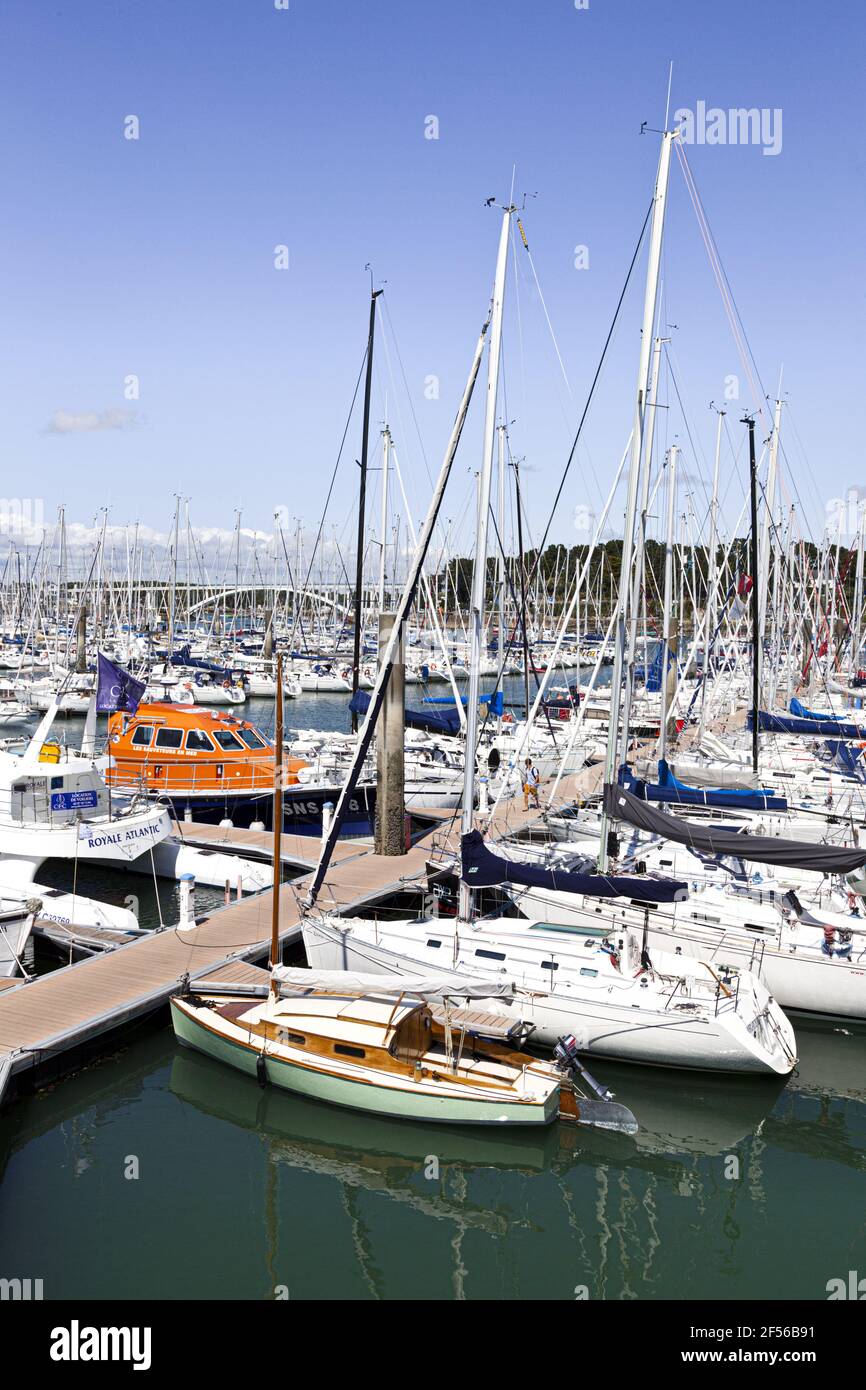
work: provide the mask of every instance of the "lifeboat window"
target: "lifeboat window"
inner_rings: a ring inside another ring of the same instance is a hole
[[[333,1051],[337,1054],[358,1058],[365,1058],[366,1054],[363,1048],[354,1047],[346,1044],[335,1043]]]
[[[148,747],[152,744],[154,730],[153,726],[147,725],[140,725],[134,731],[131,742],[133,746]]]
[[[214,730],[214,737],[217,743],[223,750],[230,751],[242,749],[242,745],[232,732],[225,730]]]
[[[502,961],[506,960],[506,955],[503,953],[482,949],[476,949],[475,953],[476,957],[482,957]]]
[[[183,737],[183,733],[182,729],[176,728],[162,728],[157,731],[155,743],[157,747],[161,748],[176,749],[180,748]]]
[[[213,745],[207,734],[200,730],[192,729],[188,731],[186,738],[186,748],[189,750],[202,750],[213,751]]]
[[[259,749],[267,747],[266,743],[254,730],[241,728],[238,731],[239,736],[249,749]]]

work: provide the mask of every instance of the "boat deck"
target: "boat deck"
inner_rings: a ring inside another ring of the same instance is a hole
[[[111,1033],[158,1010],[189,978],[220,967],[236,972],[244,963],[265,958],[270,940],[272,890],[265,890],[208,913],[187,929],[172,927],[150,933],[30,981],[0,979],[0,1069],[9,1081],[32,1071],[33,1079],[64,1074]],[[449,852],[459,848],[459,815],[431,811],[438,828],[400,857],[379,856],[367,843],[351,840],[338,841],[317,905],[321,909],[349,913],[364,904],[424,881],[431,851]],[[281,942],[285,944],[300,937],[303,897],[320,848],[318,838],[283,834],[281,857],[308,872],[281,887]],[[244,852],[244,847],[269,850],[270,833],[183,823],[184,838]],[[489,818],[489,832],[494,838],[513,833],[540,821],[541,813],[533,807],[524,812],[522,796],[503,804]],[[602,777],[600,767],[560,780],[556,803],[567,803],[596,789]]]

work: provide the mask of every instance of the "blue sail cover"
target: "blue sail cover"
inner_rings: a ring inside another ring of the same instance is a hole
[[[759,732],[783,734],[795,734],[817,737],[858,740],[864,736],[863,731],[853,724],[833,719],[801,718],[782,716],[758,710],[758,726]],[[751,710],[747,717],[747,729],[751,730],[753,726],[753,715]]]
[[[407,726],[442,735],[454,735],[460,732],[460,716],[456,707],[442,712],[405,710],[405,722]],[[367,692],[359,689],[350,702],[349,708],[352,713],[365,715],[369,706],[370,698]]]
[[[659,777],[659,785],[663,787],[670,787],[679,792],[687,792],[707,790],[710,795],[726,798],[732,794],[747,795],[758,800],[762,801],[775,795],[774,789],[765,787],[759,789],[737,788],[715,788],[707,789],[691,787],[678,779],[672,771],[666,760],[660,759],[658,763]]]
[[[659,766],[661,771],[664,767],[668,781],[654,784],[635,778],[628,766],[620,769],[619,784],[634,796],[642,800],[732,809],[787,811],[787,801],[766,791],[729,789],[706,789],[689,787],[679,782],[671,773],[666,763],[661,759]]]
[[[501,717],[504,709],[503,694],[500,690],[479,698],[479,703],[489,705],[491,715]],[[453,694],[439,697],[431,696],[424,697],[423,704],[448,706],[456,703]],[[465,693],[460,696],[463,705],[467,705],[468,697]]]
[[[826,746],[830,758],[837,769],[847,775],[855,777],[858,781],[866,782],[866,770],[863,763],[863,755],[864,749],[860,747],[853,747],[848,743],[842,741],[828,740]]]
[[[796,698],[791,698],[789,707],[792,715],[798,718],[802,718],[814,720],[837,720],[838,716],[831,711],[819,713],[811,711],[807,708]]]
[[[462,879],[472,887],[486,887],[507,884],[569,892],[595,897],[626,897],[630,899],[657,903],[681,901],[687,897],[687,883],[680,881],[646,875],[590,875],[546,868],[525,862],[514,862],[493,854],[484,843],[482,834],[476,829],[461,837]]]

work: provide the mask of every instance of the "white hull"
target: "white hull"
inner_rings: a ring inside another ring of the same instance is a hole
[[[579,994],[573,983],[551,988],[529,981],[519,963],[519,951],[497,953],[503,965],[495,965],[475,955],[482,938],[461,939],[454,973],[464,977],[471,972],[479,978],[505,973],[533,991],[510,1003],[498,998],[495,1008],[536,1025],[532,1040],[553,1046],[561,1035],[574,1033],[581,1051],[618,1060],[651,1065],[737,1073],[788,1074],[796,1050],[792,1030],[780,1014],[785,1046],[781,1046],[763,1021],[758,1024],[757,1038],[734,1009],[696,1010],[685,997],[671,1000],[670,1008],[641,1007],[634,988],[617,989],[603,980]],[[444,969],[440,957],[453,961],[453,926],[436,919],[412,925],[415,940],[407,952],[408,941],[389,933],[385,944],[386,924],[354,922],[350,930],[335,928],[331,923],[308,920],[302,929],[308,961],[313,968],[422,974],[432,968]],[[485,947],[497,943],[491,938],[482,941]],[[429,941],[439,941],[439,947],[428,947]]]

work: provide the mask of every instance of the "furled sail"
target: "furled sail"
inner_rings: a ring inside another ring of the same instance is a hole
[[[674,776],[665,760],[659,760],[659,780],[658,784],[634,778],[628,768],[621,769],[620,782],[635,796],[646,801],[672,802],[684,805],[696,805],[726,809],[769,810],[783,812],[787,810],[787,802],[784,798],[775,796],[770,789],[757,790],[721,788],[709,789],[687,786]]]
[[[416,997],[490,998],[512,996],[516,986],[509,980],[485,980],[471,976],[431,972],[415,975],[388,973],[370,973],[340,970],[317,970],[297,967],[277,966],[272,970],[272,977],[282,985],[293,990],[312,990],[352,994],[405,994]]]
[[[688,895],[686,882],[646,875],[617,875],[583,874],[504,859],[490,851],[484,843],[482,835],[477,829],[462,836],[462,878],[473,887],[495,886],[507,883],[517,886],[544,888],[596,897],[626,897],[632,900],[655,902],[680,901]]]
[[[866,865],[866,850],[818,844],[739,832],[714,826],[701,825],[662,811],[634,796],[623,787],[606,785],[604,789],[604,806],[609,817],[622,821],[647,832],[685,845],[694,850],[711,855],[735,856],[748,861],[794,867],[831,874],[844,874]]]
[[[452,735],[460,732],[460,717],[456,707],[453,708],[439,711],[429,710],[421,711],[405,710],[405,722],[407,726],[442,735]],[[364,690],[358,690],[353,697],[349,706],[351,712],[364,715],[369,707],[370,697]]]
[[[851,723],[845,723],[833,718],[821,719],[811,717],[805,718],[776,715],[766,711],[758,710],[758,728],[760,732],[783,734],[796,734],[828,738],[859,739],[863,737],[863,731]],[[747,714],[747,727],[750,731],[753,726],[753,715],[751,711]]]

